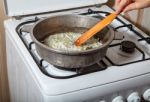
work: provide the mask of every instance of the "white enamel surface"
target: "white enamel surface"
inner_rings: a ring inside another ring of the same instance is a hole
[[[7,15],[10,16],[29,15],[28,14],[40,13],[54,11],[66,9],[76,8],[79,7],[83,7],[97,4],[101,4],[107,2],[107,0],[6,0],[5,3],[5,8],[7,12]]]
[[[27,50],[19,37],[15,31],[15,27],[22,21],[18,21],[10,19],[5,22],[5,28],[7,32],[7,37],[12,40],[13,45],[15,45],[15,49],[17,49],[17,56],[19,56],[23,58],[24,64],[28,67],[25,67],[27,72],[31,74],[33,79],[34,79],[34,84],[36,84],[38,90],[43,94],[45,98],[45,102],[51,101],[52,102],[80,102],[85,100],[83,99],[92,99],[95,97],[103,96],[107,94],[112,94],[115,92],[119,92],[124,90],[128,90],[134,87],[138,87],[150,84],[150,70],[149,65],[150,67],[150,62],[149,60],[142,62],[128,65],[119,67],[115,66],[112,66],[107,69],[103,71],[89,74],[69,79],[56,79],[48,77],[42,73],[36,64]],[[105,6],[101,9],[107,10],[111,10]],[[112,99],[110,98],[106,98],[105,100]],[[143,33],[139,30],[144,36],[145,34]],[[9,58],[12,60],[15,58]],[[130,23],[128,22],[126,21],[126,23]],[[116,23],[115,23],[115,24],[119,25]],[[110,102],[110,101],[111,100],[107,101]],[[19,64],[19,59],[18,62]]]
[[[7,55],[8,61],[7,59],[8,71],[7,69],[8,74],[9,84],[10,92],[10,96],[11,102],[42,102],[43,100],[43,96],[40,90],[40,89],[39,85],[35,82],[36,78],[35,78],[30,70],[29,72],[27,68],[27,63],[26,65],[24,60],[23,62],[22,56],[23,57],[19,52],[17,46],[16,47],[13,43],[12,45],[12,41],[7,35],[6,39],[7,43]],[[8,33],[7,30],[6,33]]]

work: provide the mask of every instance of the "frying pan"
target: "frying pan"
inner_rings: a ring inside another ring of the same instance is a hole
[[[105,56],[109,45],[112,41],[114,37],[114,32],[112,28],[108,27],[104,28],[102,31],[97,33],[94,37],[98,37],[100,39],[100,43],[102,43],[102,45],[96,48],[91,49],[84,51],[66,51],[54,49],[50,47],[49,47],[43,43],[42,42],[45,38],[51,35],[58,33],[71,32],[82,33],[86,31],[96,24],[96,23],[100,21],[100,19],[92,17],[80,15],[68,14],[67,15],[63,15],[53,16],[39,21],[32,27],[31,32],[31,36],[36,45],[36,49],[38,54],[45,60],[51,64],[59,67],[68,68],[80,68],[89,66],[94,64],[103,59]]]

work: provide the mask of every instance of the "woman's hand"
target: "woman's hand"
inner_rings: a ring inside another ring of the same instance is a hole
[[[118,14],[122,12],[126,12],[137,9],[145,8],[150,6],[150,0],[116,0],[115,3],[115,5],[117,9],[116,11]]]

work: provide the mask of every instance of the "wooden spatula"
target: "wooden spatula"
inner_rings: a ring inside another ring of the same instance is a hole
[[[98,32],[100,31],[107,26],[116,18],[118,14],[114,12],[112,13],[105,18],[99,22],[94,26],[83,34],[75,41],[75,45],[78,46],[79,46],[84,43],[94,35]]]

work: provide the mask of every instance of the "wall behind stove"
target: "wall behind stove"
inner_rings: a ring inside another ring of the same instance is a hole
[[[9,90],[8,85],[7,77],[6,62],[6,55],[5,51],[6,53],[5,48],[5,35],[4,31],[3,20],[7,18],[6,17],[4,13],[4,11],[3,0],[0,0],[0,102],[9,102],[9,93],[8,88]]]

